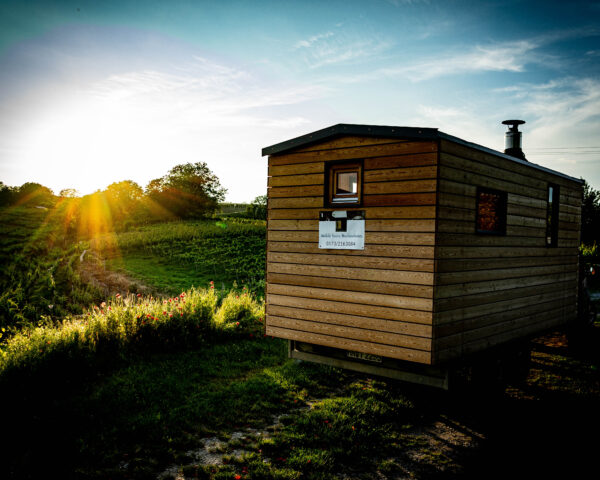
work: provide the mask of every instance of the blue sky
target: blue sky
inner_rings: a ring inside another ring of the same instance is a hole
[[[86,194],[120,180],[131,179],[143,186],[179,163],[205,161],[228,190],[228,201],[249,201],[266,191],[266,159],[261,157],[261,148],[337,123],[434,127],[452,135],[502,151],[505,118],[525,119],[523,147],[529,161],[584,179],[600,189],[600,2],[404,0],[354,1],[101,1],[0,1],[0,180],[11,186],[34,180],[55,190],[73,187]]]

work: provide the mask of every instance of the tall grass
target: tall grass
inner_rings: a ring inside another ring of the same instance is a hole
[[[67,318],[57,325],[45,325],[25,329],[8,339],[0,348],[0,384],[13,381],[26,382],[28,377],[39,378],[43,376],[70,378],[95,367],[116,362],[131,354],[168,351],[197,347],[207,340],[232,335],[257,335],[262,329],[264,307],[245,291],[228,294],[220,301],[220,295],[213,288],[206,290],[192,289],[177,296],[165,299],[132,295],[125,297],[117,296],[92,308],[79,318]]]

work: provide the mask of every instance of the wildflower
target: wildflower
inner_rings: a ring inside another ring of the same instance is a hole
[[[116,296],[116,298],[120,298],[121,297],[120,293],[117,293]]]
[[[165,311],[162,312],[164,313],[162,314],[167,315],[167,312]]]
[[[239,320],[237,323],[236,321],[236,326],[239,326],[240,325]]]
[[[241,475],[237,474],[233,477],[237,480],[240,480],[242,478]]]
[[[100,305],[100,307],[104,308],[106,306],[106,302],[102,302]]]
[[[182,298],[186,296],[185,292],[182,292],[180,295],[181,299]]]
[[[169,317],[173,317],[173,314],[171,313],[170,312]]]
[[[139,292],[137,295],[138,298],[142,296],[141,292],[140,294]]]

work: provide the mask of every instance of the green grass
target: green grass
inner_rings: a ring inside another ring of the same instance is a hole
[[[163,258],[144,253],[128,252],[124,256],[107,259],[106,267],[110,270],[125,274],[157,291],[172,295],[192,287],[207,287],[210,281],[219,276],[216,274],[210,275],[199,270],[196,266],[185,263],[174,262],[169,258]],[[229,287],[222,282],[222,288]]]
[[[248,220],[220,221],[208,221],[174,222],[143,227],[127,232],[97,238],[91,244],[92,248],[108,259],[107,266],[111,269],[121,272],[154,289],[169,294],[194,286],[205,287],[213,280],[218,288],[227,289],[239,285],[246,285],[258,294],[264,294],[264,277],[266,238],[265,221]]]

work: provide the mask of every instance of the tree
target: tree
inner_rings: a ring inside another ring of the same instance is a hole
[[[146,189],[147,195],[155,202],[179,218],[196,218],[211,214],[217,209],[218,203],[224,200],[226,191],[221,185],[219,180],[204,162],[180,164],[172,168],[167,175],[159,179],[151,180]]]
[[[584,185],[582,207],[581,230],[581,243],[587,245],[600,244],[600,191],[594,189],[584,181]]]
[[[55,198],[52,190],[38,183],[32,182],[28,182],[21,185],[16,193],[16,203],[23,205],[47,206],[46,207],[52,206],[55,202]]]
[[[126,223],[130,224],[134,222],[134,217],[139,217],[140,204],[144,194],[143,189],[135,182],[131,180],[125,180],[120,182],[116,182],[109,185],[104,192],[102,192],[110,209],[113,223],[120,225]],[[136,221],[140,218],[135,218]]]
[[[64,198],[74,198],[79,197],[79,193],[76,189],[70,188],[66,188],[59,191],[59,197]]]
[[[8,206],[13,204],[16,200],[16,193],[17,189],[15,187],[11,187],[6,185],[0,181],[0,206]]]
[[[267,215],[267,195],[257,196],[246,209],[246,216],[257,219],[266,219]]]

